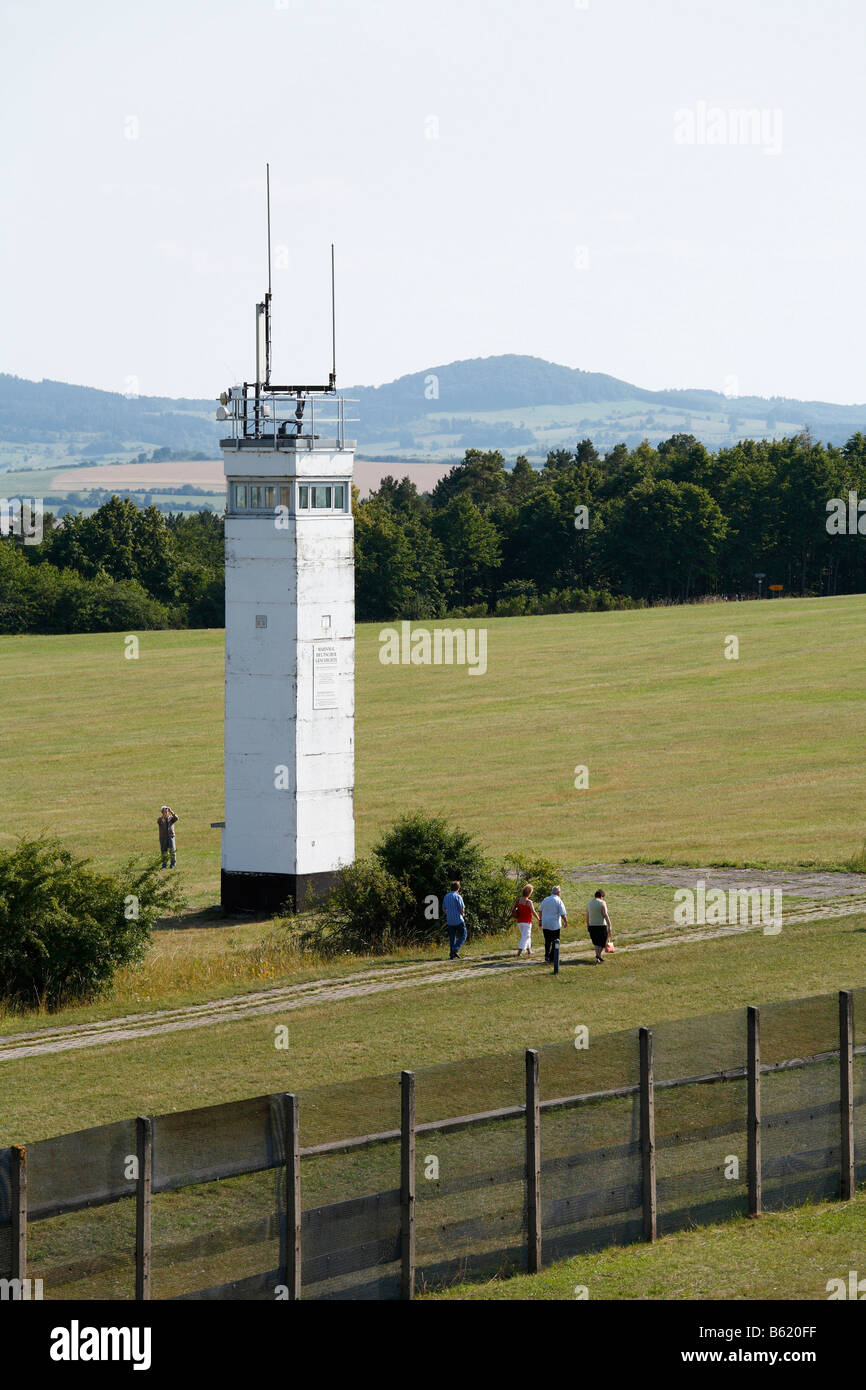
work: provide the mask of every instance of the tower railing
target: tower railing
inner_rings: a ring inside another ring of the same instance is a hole
[[[291,446],[291,441],[306,440],[309,444],[326,433],[328,438],[335,438],[338,449],[345,446],[346,424],[358,422],[359,417],[346,414],[346,406],[357,405],[358,401],[328,390],[313,388],[266,387],[259,384],[245,383],[231,388],[220,398],[221,406],[217,418],[231,427],[228,438],[239,446],[242,440],[254,440],[276,448]]]

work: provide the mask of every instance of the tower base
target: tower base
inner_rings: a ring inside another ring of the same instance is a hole
[[[246,911],[276,913],[282,910],[301,911],[322,901],[336,883],[338,874],[337,870],[305,874],[241,872],[221,870],[221,905],[226,912]]]

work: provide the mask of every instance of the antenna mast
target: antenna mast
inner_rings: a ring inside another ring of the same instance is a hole
[[[335,323],[335,270],[334,245],[332,242],[331,247],[331,294],[332,328],[332,369],[330,375],[330,385],[333,389],[336,384],[336,346]]]
[[[270,304],[272,295],[271,248],[270,184],[269,169],[269,163],[266,163],[266,195],[267,217],[267,251],[268,273],[268,287],[265,299],[265,385],[270,387],[271,357],[271,325]]]

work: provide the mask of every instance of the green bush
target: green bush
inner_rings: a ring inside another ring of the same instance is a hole
[[[359,860],[340,871],[336,884],[313,926],[299,934],[301,948],[325,957],[343,953],[358,954],[382,954],[413,940],[412,927],[415,905],[412,894],[405,880],[393,876],[375,859]]]
[[[416,812],[400,818],[381,838],[370,857],[340,871],[337,883],[313,925],[299,936],[304,948],[326,956],[344,952],[382,954],[397,947],[445,942],[446,928],[440,904],[453,879],[460,879],[469,931],[484,935],[508,930],[512,924],[511,911],[517,891],[528,876],[536,887],[536,900],[558,879],[554,864],[535,855],[513,854],[502,864],[491,863],[471,835],[440,817]]]
[[[560,867],[553,861],[537,853],[512,852],[505,858],[505,867],[514,874],[514,896],[518,894],[525,883],[531,883],[533,887],[533,901],[537,905],[549,894],[554,886],[561,883],[562,875]]]
[[[466,919],[470,928],[484,932],[498,931],[507,925],[513,899],[512,886],[503,867],[490,864],[480,847],[468,833],[449,823],[442,817],[415,812],[399,819],[374,847],[373,855],[394,879],[401,879],[408,885],[415,904],[412,925],[412,941],[437,940],[444,929],[444,919],[439,918],[439,906],[453,879],[459,879],[466,908]]]
[[[72,1002],[89,1000],[108,989],[118,968],[142,960],[156,920],[177,912],[183,904],[183,895],[175,876],[161,876],[158,861],[139,864],[131,861],[116,874],[100,872],[62,847],[59,840],[43,837],[32,841],[20,840],[14,849],[0,852],[0,999],[19,1007],[55,1009]]]

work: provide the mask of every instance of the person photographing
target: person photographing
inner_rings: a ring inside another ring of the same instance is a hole
[[[176,868],[176,843],[174,827],[178,821],[178,817],[169,806],[163,805],[157,821],[161,856],[161,867],[169,867]]]

